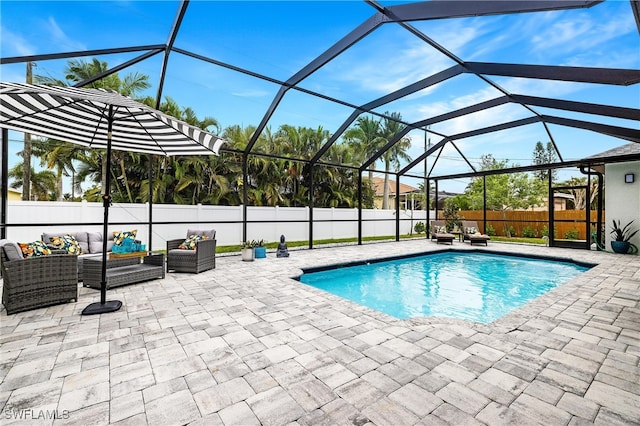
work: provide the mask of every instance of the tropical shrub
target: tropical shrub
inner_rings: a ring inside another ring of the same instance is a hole
[[[516,231],[514,226],[510,225],[504,229],[505,236],[510,237],[516,237],[517,235]]]
[[[577,240],[579,237],[579,232],[574,227],[574,229],[566,231],[564,235],[564,238],[570,240]]]
[[[456,227],[460,228],[462,223],[462,219],[465,219],[459,213],[460,208],[458,206],[452,199],[445,200],[445,205],[442,214],[445,220],[445,224],[448,232],[452,230]]]
[[[537,236],[537,231],[536,229],[532,229],[530,226],[525,226],[522,232],[522,236],[526,238],[536,238]]]

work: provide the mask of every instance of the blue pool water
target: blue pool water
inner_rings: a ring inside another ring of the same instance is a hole
[[[307,273],[301,274],[299,281],[401,319],[425,316],[439,316],[469,320],[482,323],[492,322],[514,309],[521,306],[590,268],[572,263],[530,258],[480,253],[444,252],[440,253]]]

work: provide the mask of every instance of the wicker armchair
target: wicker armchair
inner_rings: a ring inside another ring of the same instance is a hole
[[[54,255],[42,256],[25,259],[16,259],[12,256],[8,256],[5,250],[5,246],[0,246],[0,267],[2,271],[3,285],[2,302],[8,314],[24,311],[77,300],[78,292],[77,255]]]
[[[216,247],[215,230],[201,231],[203,230],[188,230],[187,237],[191,235],[204,235],[206,239],[197,242],[197,246],[196,250],[179,249],[179,245],[185,241],[185,239],[176,239],[167,241],[167,271],[198,273],[215,268],[215,255]]]

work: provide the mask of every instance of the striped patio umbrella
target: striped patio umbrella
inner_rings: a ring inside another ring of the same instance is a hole
[[[70,87],[58,87],[17,83],[0,82],[0,127],[73,143],[92,148],[106,149],[110,143],[112,149],[162,155],[207,155],[216,154],[224,141],[209,133],[115,92],[98,89],[89,89]]]
[[[209,133],[115,92],[106,90],[69,87],[58,87],[5,82],[0,82],[0,127],[73,143],[92,148],[106,149],[107,170],[110,169],[111,149],[169,156],[174,155],[217,155],[221,146],[225,141]],[[106,301],[106,273],[108,216],[110,201],[110,174],[107,172],[105,193],[103,197],[104,210],[101,297],[100,303],[92,303],[83,310],[84,315],[117,311],[121,306],[121,301]]]

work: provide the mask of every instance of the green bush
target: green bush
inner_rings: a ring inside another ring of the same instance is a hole
[[[514,226],[508,226],[508,227],[504,229],[505,236],[510,237],[516,237],[517,235]]]
[[[424,223],[422,222],[417,222],[414,227],[414,231],[419,234],[424,233],[426,229],[426,227]]]
[[[541,231],[541,236],[546,237],[550,236],[549,235],[549,230],[547,225],[544,225]]]
[[[444,204],[445,204],[442,214],[445,220],[445,224],[448,232],[452,230],[456,227],[460,228],[462,224],[461,220],[464,219],[459,213],[460,208],[457,205],[453,199],[447,199]]]
[[[523,228],[522,235],[522,236],[526,238],[536,238],[537,236],[537,230],[530,228],[532,227],[527,226]]]
[[[566,231],[564,235],[564,238],[570,240],[577,240],[579,237],[579,232],[574,227],[574,229]]]
[[[541,231],[541,236],[545,237],[549,237],[549,231],[548,226],[544,225]],[[558,230],[554,229],[554,238],[557,238],[557,231]]]
[[[487,223],[486,230],[486,234],[490,236],[495,236],[496,234],[495,228],[492,225],[488,224]]]

